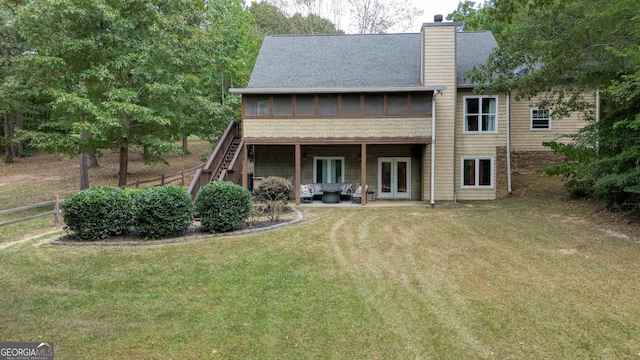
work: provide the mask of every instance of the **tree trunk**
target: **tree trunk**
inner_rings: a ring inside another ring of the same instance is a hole
[[[80,190],[84,190],[88,188],[89,188],[89,179],[88,158],[88,154],[84,153],[80,154]]]
[[[182,141],[182,154],[185,155],[189,154],[188,147],[187,137],[185,136],[183,136]]]
[[[125,187],[127,182],[128,160],[128,145],[125,139],[125,144],[121,145],[119,149],[119,178],[118,187]]]
[[[128,161],[128,149],[129,147],[128,138],[125,136],[122,140],[119,150],[119,179],[118,186],[122,187],[126,186],[127,181]],[[124,125],[125,131],[129,132],[131,117],[131,115],[125,115]]]
[[[80,190],[83,190],[89,188],[89,178],[88,155],[85,153],[81,153],[80,156]],[[86,130],[82,130],[80,134],[80,140],[86,141],[88,137]]]
[[[24,130],[24,119],[23,112],[19,109],[16,113],[16,128],[20,130]],[[23,149],[23,145],[22,142],[18,142],[14,144],[14,152],[15,156],[19,157],[22,156]],[[18,101],[21,105],[22,103],[22,96],[18,96]],[[12,137],[14,137],[14,134],[12,134]],[[14,132],[15,134],[15,130],[14,128]]]
[[[5,153],[5,162],[13,162],[14,158],[14,150],[12,144],[14,134],[13,125],[13,113],[8,112],[4,114],[4,131]]]

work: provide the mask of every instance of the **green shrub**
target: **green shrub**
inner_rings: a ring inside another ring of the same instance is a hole
[[[179,235],[185,232],[193,222],[193,211],[194,203],[190,195],[186,189],[173,185],[166,186],[146,188],[136,191],[133,196],[133,226],[139,232],[139,236],[152,239]]]
[[[210,232],[227,232],[236,229],[240,223],[244,222],[249,217],[252,207],[252,203],[251,194],[249,190],[233,183],[220,181],[213,181],[202,188],[198,193],[196,197],[196,208],[201,220],[201,224],[204,230]]]
[[[293,186],[289,180],[278,176],[270,176],[263,179],[259,186],[253,191],[256,201],[262,203],[261,209],[263,214],[272,221],[276,221],[280,220],[280,216],[287,207],[287,203],[291,194],[291,190]]]
[[[71,195],[64,199],[60,205],[66,225],[82,240],[98,240],[126,233],[132,216],[131,196],[129,192],[113,186],[95,186]]]

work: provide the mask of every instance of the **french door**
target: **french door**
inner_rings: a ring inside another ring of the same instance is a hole
[[[411,157],[384,157],[378,159],[378,187],[377,191],[379,199],[407,199],[411,197]]]

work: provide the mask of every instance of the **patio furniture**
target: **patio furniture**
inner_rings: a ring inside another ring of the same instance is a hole
[[[339,203],[340,201],[340,195],[341,191],[339,190],[329,190],[325,189],[324,191],[323,189],[322,202],[325,203]]]
[[[348,199],[353,191],[353,183],[310,183],[306,185],[311,189],[311,192],[316,196],[322,197],[325,189],[332,190],[340,190],[340,194]]]
[[[367,196],[367,202],[371,202],[375,201],[375,191],[371,190],[367,190],[366,192]]]
[[[356,189],[351,195],[351,199],[353,203],[360,202],[361,202],[362,198],[362,187],[360,184]],[[365,185],[365,194],[368,190],[368,185]]]
[[[300,189],[300,195],[301,201],[306,202],[311,202],[313,199],[314,194],[311,190],[308,185],[301,184]]]

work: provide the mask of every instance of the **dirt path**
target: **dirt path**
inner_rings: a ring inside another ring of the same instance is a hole
[[[34,239],[61,232],[59,230],[51,230],[49,231],[32,235],[23,239],[5,243],[0,244],[0,250],[3,250],[12,246],[28,242]],[[44,244],[52,242],[54,239],[50,238],[46,238],[39,241],[33,244],[34,248],[40,246]]]

